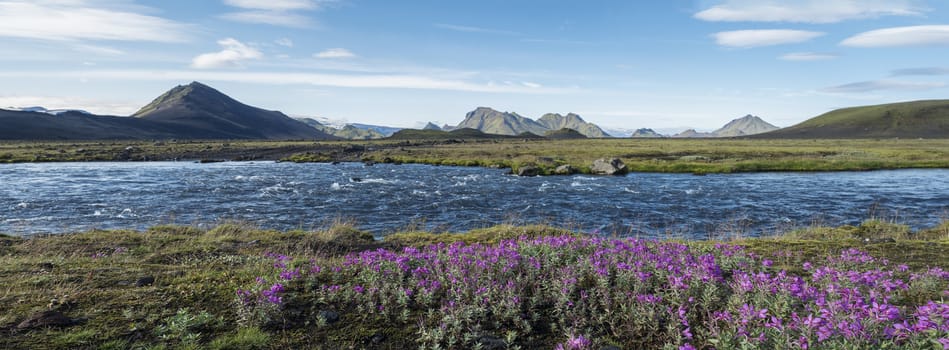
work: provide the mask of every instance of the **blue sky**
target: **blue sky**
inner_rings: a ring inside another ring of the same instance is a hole
[[[669,0],[628,1],[484,0],[479,1],[269,0],[134,1],[130,0],[0,0],[0,107],[41,105],[50,108],[82,108],[97,113],[128,115],[173,86],[197,79],[246,103],[299,116],[318,116],[355,122],[410,127],[429,121],[455,124],[478,105],[538,118],[541,114],[574,112],[591,121],[607,127],[673,129],[684,127],[713,129],[746,114],[754,114],[780,126],[788,126],[839,107],[949,97],[949,2],[939,0]]]

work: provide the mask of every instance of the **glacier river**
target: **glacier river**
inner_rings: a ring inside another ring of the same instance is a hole
[[[275,229],[317,229],[339,219],[352,220],[361,228],[380,236],[408,228],[457,232],[505,223],[547,223],[580,231],[648,237],[676,237],[698,239],[719,235],[759,236],[817,223],[828,225],[855,224],[872,217],[904,223],[916,228],[933,226],[949,217],[949,169],[806,173],[762,173],[710,175],[633,173],[623,177],[574,176],[521,178],[505,174],[507,170],[417,165],[305,164],[263,162],[234,162],[207,164],[184,162],[148,162],[144,163],[52,163],[0,165],[0,233],[24,235],[121,228],[142,229],[159,224],[210,225],[233,219]]]

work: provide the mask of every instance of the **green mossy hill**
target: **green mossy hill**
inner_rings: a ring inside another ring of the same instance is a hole
[[[759,138],[949,138],[949,100],[927,100],[848,108],[835,110],[787,128],[755,136]]]

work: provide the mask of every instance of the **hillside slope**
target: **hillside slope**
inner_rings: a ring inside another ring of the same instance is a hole
[[[924,100],[917,101],[857,107],[838,109],[813,118],[793,126],[768,133],[752,136],[756,138],[891,138],[895,137],[906,138],[949,138],[949,100]]]

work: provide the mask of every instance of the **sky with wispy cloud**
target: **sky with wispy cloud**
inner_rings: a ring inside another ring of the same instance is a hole
[[[688,127],[714,129],[735,118],[751,113],[784,127],[839,107],[949,97],[949,2],[941,0],[674,0],[654,1],[490,0],[468,1],[410,0],[0,0],[0,107],[76,108],[103,114],[128,115],[173,86],[199,80],[249,104],[298,116],[318,116],[361,123],[411,127],[430,121],[455,124],[478,105],[537,118],[542,114],[574,112],[605,127],[673,129]]]

